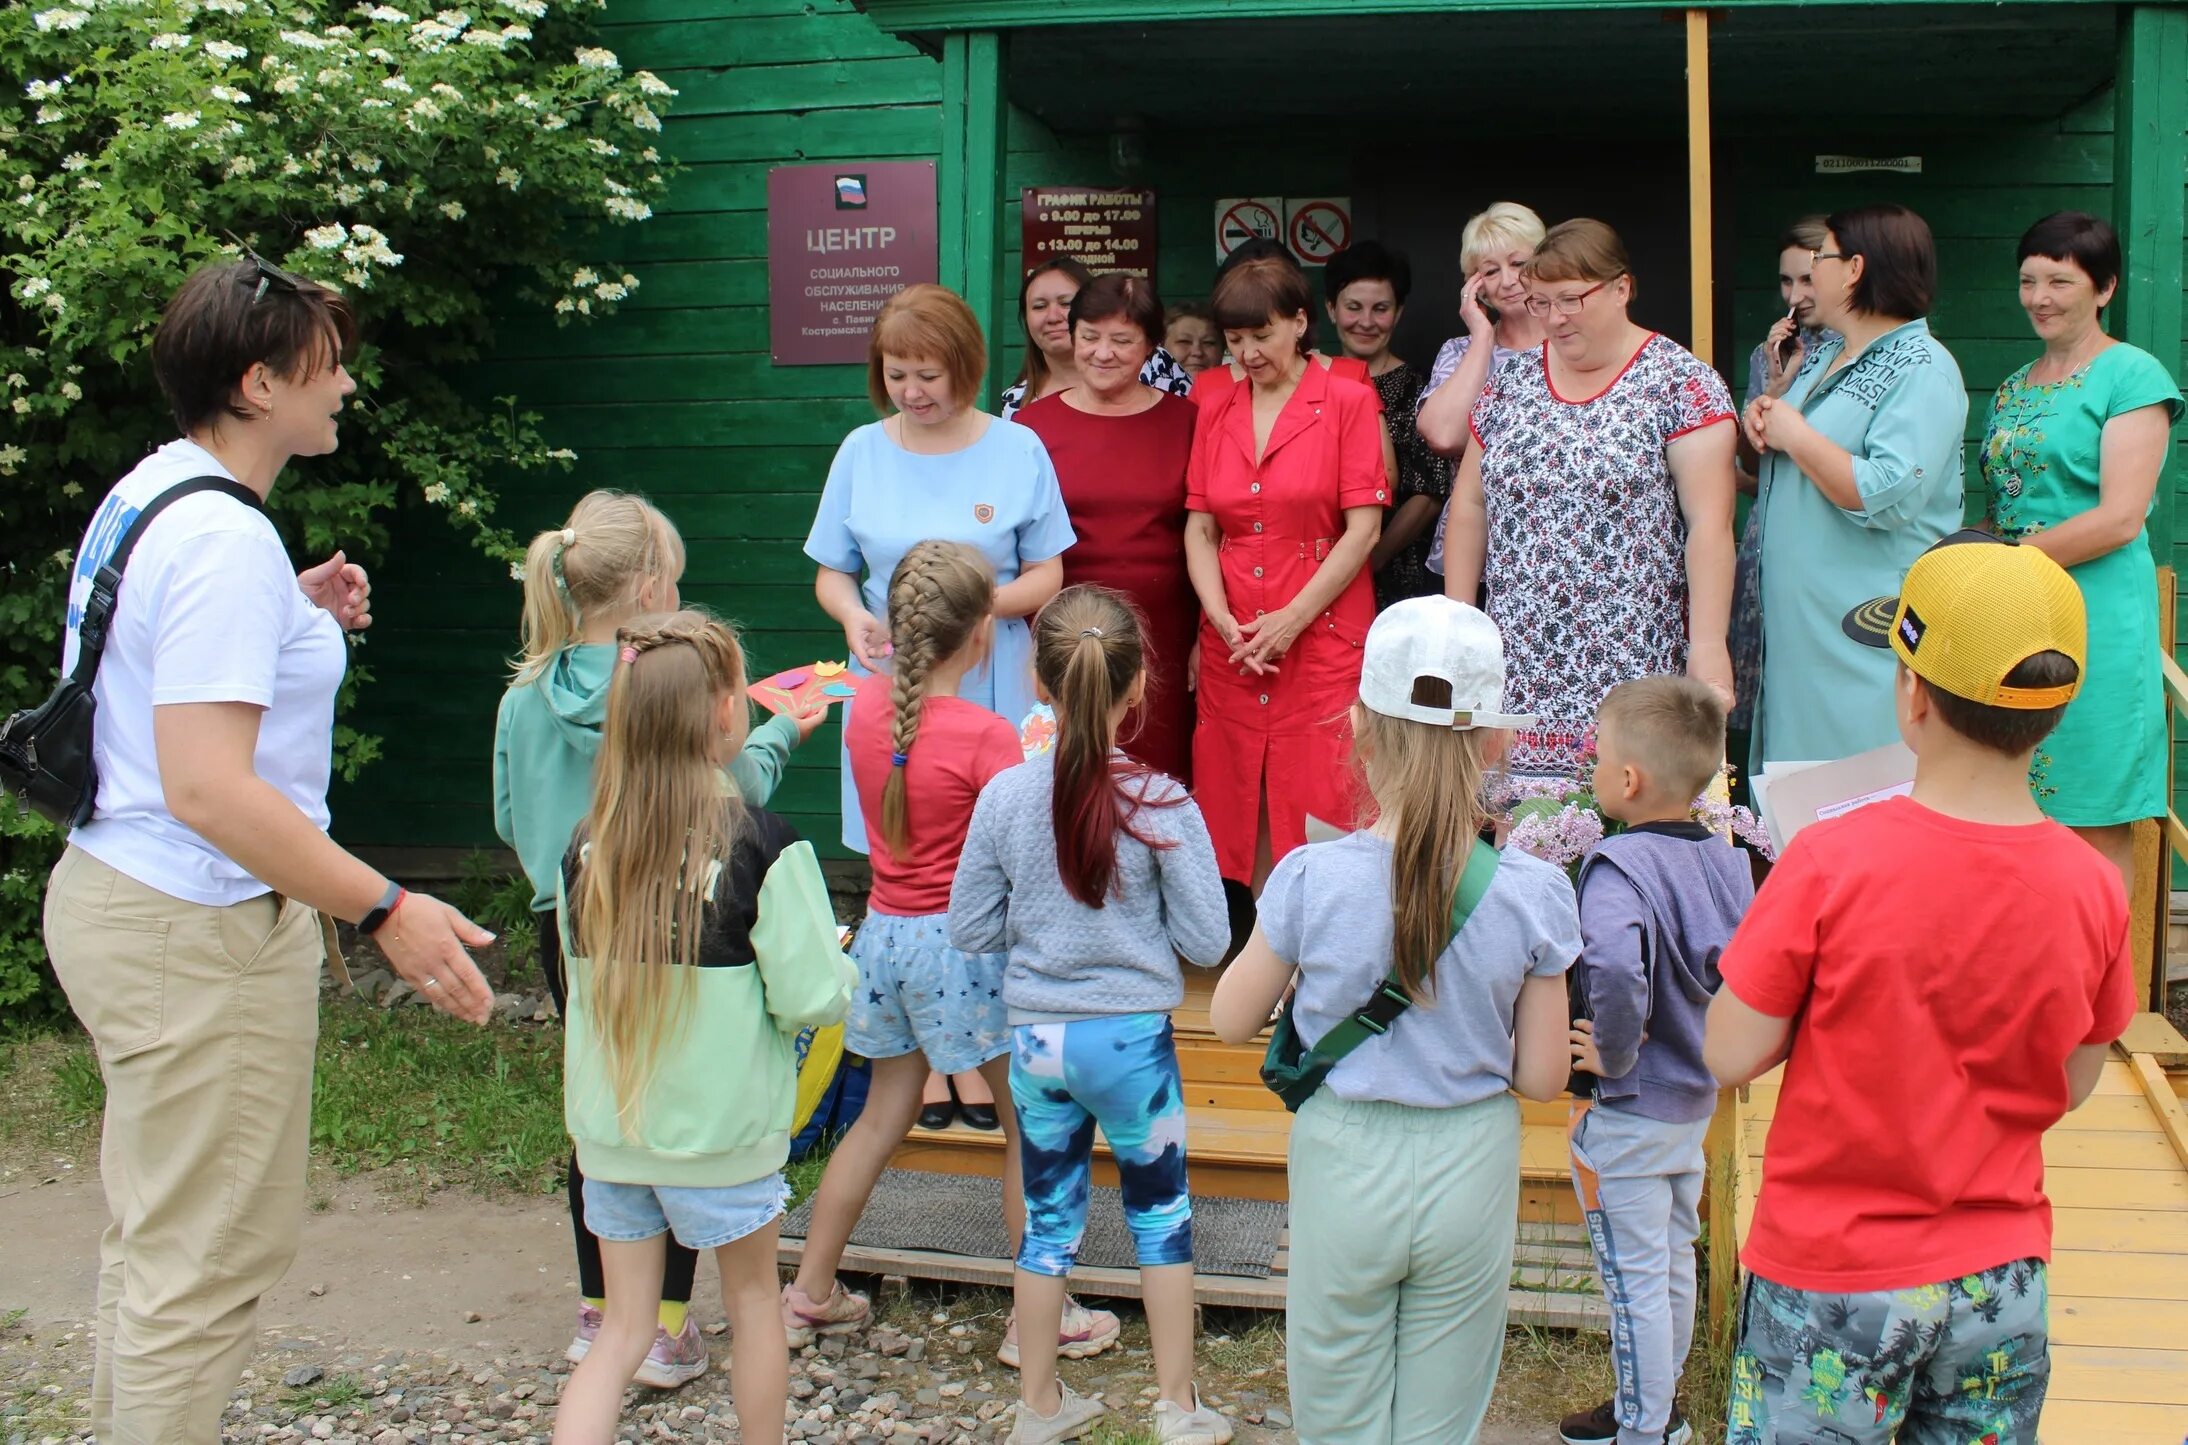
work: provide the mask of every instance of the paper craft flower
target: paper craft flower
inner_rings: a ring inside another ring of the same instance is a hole
[[[1024,758],[1030,759],[1048,751],[1052,748],[1058,729],[1057,721],[1052,707],[1046,704],[1037,704],[1022,722],[1020,738]]]

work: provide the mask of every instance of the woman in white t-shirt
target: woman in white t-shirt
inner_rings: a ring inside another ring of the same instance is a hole
[[[448,1013],[483,1023],[492,997],[464,949],[492,938],[443,902],[399,889],[326,835],[334,702],[347,659],[343,631],[369,625],[366,575],[341,554],[298,574],[263,508],[229,490],[183,496],[150,521],[127,563],[95,684],[97,802],[52,873],[43,917],[47,949],[74,1011],[96,1044],[107,1097],[100,1168],[112,1217],[102,1239],[91,1429],[97,1439],[217,1440],[231,1389],[251,1354],[256,1300],[284,1273],[296,1250],[304,1199],[323,914],[360,922],[402,977]],[[172,298],[153,341],[153,367],[183,435],[145,458],[109,492],[88,526],[72,578],[62,668],[73,667],[91,581],[143,507],[172,486],[201,476],[235,481],[261,504],[290,459],[333,452],[340,408],[354,386],[342,362],[355,336],[351,313],[335,293],[252,258],[199,270]]]

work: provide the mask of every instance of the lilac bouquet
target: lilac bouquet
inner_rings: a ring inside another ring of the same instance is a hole
[[[1508,845],[1575,872],[1591,849],[1621,828],[1601,812],[1590,783],[1579,778],[1521,776],[1504,778],[1495,786],[1491,809],[1509,829]],[[1771,861],[1776,855],[1763,824],[1749,808],[1734,806],[1717,794],[1725,790],[1713,786],[1693,801],[1692,817],[1715,833],[1726,833]],[[1592,775],[1591,756],[1583,756],[1583,775]],[[1720,775],[1729,788],[1730,768]]]

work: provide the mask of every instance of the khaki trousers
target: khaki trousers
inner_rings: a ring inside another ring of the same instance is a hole
[[[271,894],[221,909],[188,903],[140,884],[72,845],[51,875],[44,916],[46,946],[72,1007],[96,1045],[107,1094],[100,1163],[111,1221],[102,1235],[91,1428],[100,1445],[206,1445],[220,1439],[219,1419],[252,1351],[257,1300],[285,1273],[297,1249],[304,1206],[322,938],[314,911]]]

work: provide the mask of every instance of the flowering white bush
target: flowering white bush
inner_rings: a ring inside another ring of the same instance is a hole
[[[648,218],[667,182],[655,139],[671,88],[597,46],[598,0],[474,0],[463,9],[334,0],[80,0],[76,5],[0,7],[0,279],[12,301],[0,313],[0,715],[51,684],[68,559],[92,506],[131,461],[172,434],[146,356],[159,305],[196,267],[251,247],[274,263],[342,289],[357,311],[364,340],[340,452],[275,494],[275,508],[300,555],[373,555],[400,489],[425,498],[504,562],[518,553],[495,524],[490,476],[571,463],[516,401],[458,390],[491,344],[496,318],[529,308],[563,323],[612,311],[639,283],[603,251],[609,227]],[[42,828],[0,800],[0,1011],[36,993],[35,896]],[[345,768],[369,759],[371,741],[337,730]]]

